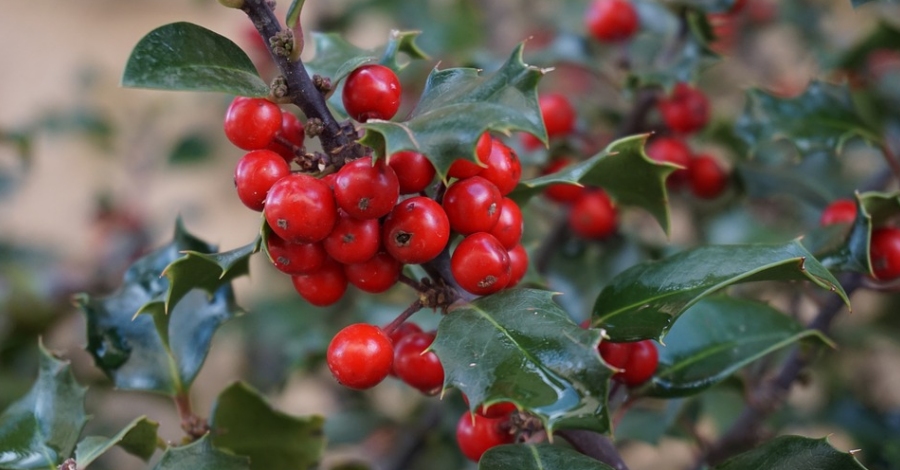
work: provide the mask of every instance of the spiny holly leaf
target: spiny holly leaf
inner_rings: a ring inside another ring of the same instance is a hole
[[[312,33],[315,52],[313,59],[305,63],[309,75],[317,74],[331,79],[333,86],[356,68],[366,63],[380,63],[397,71],[402,68],[397,57],[399,53],[404,53],[412,60],[426,60],[430,57],[416,45],[416,38],[422,33],[419,31],[402,31],[392,30],[388,42],[383,48],[367,50],[356,47],[345,40],[342,35],[335,33]]]
[[[746,92],[747,101],[743,112],[736,122],[736,132],[751,148],[758,149],[761,144],[774,141],[789,141],[804,156],[820,152],[835,154],[840,153],[844,144],[851,138],[862,137],[874,141],[878,140],[877,133],[869,129],[856,110],[846,85],[835,85],[813,80],[802,95],[792,98],[782,98],[758,89],[751,89]]]
[[[185,390],[193,380],[202,365],[209,347],[212,335],[220,325],[242,311],[235,303],[233,289],[229,283],[222,284],[212,295],[201,289],[192,290],[173,306],[167,316],[164,307],[170,291],[169,278],[161,275],[171,263],[180,258],[183,251],[211,253],[216,249],[186,232],[179,219],[173,241],[136,261],[126,272],[122,286],[108,297],[94,298],[84,293],[75,296],[75,302],[87,317],[88,342],[87,349],[93,356],[97,365],[112,379],[118,388],[153,391],[173,395]],[[141,311],[148,311],[152,315],[136,315]]]
[[[825,438],[815,439],[797,436],[780,436],[769,441],[750,451],[736,456],[715,467],[711,470],[841,470],[866,469],[852,454],[840,452],[833,448]]]
[[[819,331],[806,329],[794,319],[763,303],[725,297],[714,297],[701,300],[686,311],[671,329],[666,337],[666,346],[660,349],[659,365],[652,381],[637,392],[667,398],[694,395],[720,382],[742,367],[766,355],[806,338],[816,338],[824,342],[828,341]]]
[[[210,435],[208,434],[192,443],[182,446],[168,448],[153,470],[204,470],[208,469],[223,470],[250,470],[249,458],[242,456],[237,456],[223,452],[212,446]]]
[[[600,335],[598,330],[581,329],[553,300],[551,292],[526,289],[512,289],[478,299],[451,312],[441,320],[432,348],[440,359],[445,371],[445,386],[456,387],[466,394],[472,409],[480,404],[489,405],[496,402],[509,401],[533,413],[543,421],[548,432],[566,428],[581,428],[604,432],[609,431],[609,418],[606,400],[609,379],[613,372],[602,363],[597,351]]]
[[[647,157],[643,150],[644,145],[649,134],[643,134],[622,138],[611,143],[603,151],[584,161],[565,168],[558,172],[521,182],[510,196],[521,205],[551,184],[567,183],[600,186],[610,194],[617,204],[625,206],[632,205],[640,207],[651,213],[667,234],[670,227],[668,200],[665,182],[666,177],[678,168],[672,164],[657,162]]]
[[[38,378],[28,394],[16,401],[0,415],[0,468],[10,470],[45,468],[53,469],[72,454],[79,436],[87,420],[84,408],[85,387],[80,386],[73,377],[69,363],[55,358],[40,344],[40,366]]]
[[[117,445],[129,453],[147,462],[157,449],[158,436],[157,432],[159,424],[142,416],[133,421],[112,438],[108,438],[101,436],[88,436],[78,443],[75,452],[75,459],[79,468],[84,468],[113,447]]]
[[[268,86],[259,76],[251,60],[240,48],[229,39],[203,27],[188,22],[178,22],[162,26],[152,31],[142,38],[131,52],[122,79],[122,85],[126,87],[177,90],[224,92],[237,95],[263,97],[269,93]]]
[[[664,259],[637,264],[621,273],[601,291],[594,304],[592,322],[594,326],[605,328],[613,341],[632,341],[652,338],[661,340],[683,312],[702,298],[733,284],[752,281],[771,280],[787,281],[808,280],[821,287],[836,293],[849,304],[846,293],[829,271],[796,240],[782,245],[757,244],[753,245],[708,245],[681,252]]]
[[[213,435],[213,443],[217,448],[226,449],[238,455],[250,457],[250,468],[254,470],[288,470],[314,468],[321,457],[325,443],[323,435],[323,418],[316,416],[301,418],[288,415],[274,410],[268,402],[254,390],[244,383],[235,383],[220,394],[214,406],[210,423]]]
[[[546,143],[547,136],[538,104],[536,86],[545,71],[525,64],[522,60],[523,45],[520,44],[500,69],[488,75],[481,75],[477,69],[466,68],[436,69],[429,75],[420,101],[408,120],[401,122],[371,120],[362,125],[366,131],[360,142],[371,147],[381,156],[388,155],[404,150],[412,150],[425,154],[433,164],[441,178],[446,179],[447,171],[454,160],[463,158],[476,162],[475,145],[481,134],[488,130],[501,132],[520,131],[531,133]]]
[[[584,455],[572,449],[548,444],[527,445],[522,443],[513,445],[503,445],[494,447],[485,452],[478,463],[478,470],[535,470],[554,469],[581,470],[613,470],[613,468],[599,461]]]

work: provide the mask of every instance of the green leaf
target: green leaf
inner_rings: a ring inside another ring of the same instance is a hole
[[[122,79],[124,87],[196,91],[215,91],[244,96],[265,97],[269,92],[268,85],[260,78],[251,60],[240,48],[229,39],[203,27],[188,22],[178,22],[162,26],[152,31],[142,38],[131,52]]]
[[[198,163],[209,159],[213,154],[214,146],[208,137],[201,133],[191,133],[182,137],[173,147],[169,155],[168,163],[173,165]]]
[[[475,145],[481,134],[488,130],[501,132],[522,131],[534,134],[546,143],[547,136],[538,104],[536,86],[545,71],[525,64],[522,60],[523,46],[520,44],[500,69],[488,75],[481,75],[478,70],[470,68],[435,69],[428,77],[420,101],[407,120],[402,122],[371,120],[364,124],[365,134],[360,142],[374,149],[379,156],[389,155],[404,150],[417,151],[427,156],[443,180],[453,160],[463,158],[476,162]]]
[[[529,445],[523,444],[503,445],[494,447],[485,452],[478,463],[478,470],[535,470],[554,469],[579,470],[612,470],[614,468],[569,448],[546,444]]]
[[[164,453],[160,461],[152,468],[155,470],[250,470],[249,458],[242,456],[236,456],[221,451],[213,447],[210,441],[210,435],[208,434],[198,440],[185,446],[171,447]]]
[[[896,49],[898,44],[900,44],[900,29],[887,22],[880,21],[876,27],[871,29],[871,31],[866,37],[849,49],[837,55],[834,65],[845,69],[860,69],[865,66],[870,52],[880,49]],[[854,4],[857,5],[865,2],[865,0],[855,0]]]
[[[679,0],[677,3],[684,5],[690,6],[694,8],[703,10],[707,12],[714,13],[724,12],[733,7],[737,0]]]
[[[440,359],[445,371],[445,386],[454,386],[466,394],[472,409],[479,404],[489,405],[496,402],[509,401],[534,414],[543,421],[548,432],[566,428],[579,428],[605,432],[609,430],[609,417],[606,403],[608,384],[612,371],[602,363],[597,352],[600,336],[598,330],[581,329],[553,300],[551,292],[527,289],[512,289],[481,298],[455,309],[441,320],[432,348]]]
[[[147,461],[154,453],[157,446],[158,436],[157,432],[159,424],[142,416],[133,421],[112,438],[108,438],[101,436],[88,436],[78,443],[75,452],[75,459],[79,468],[84,468],[113,447],[117,445],[129,453]]]
[[[852,3],[854,7],[856,7],[867,3],[874,2],[878,2],[892,4],[900,3],[900,0],[852,0]]]
[[[714,297],[701,300],[686,311],[671,329],[666,337],[666,346],[660,349],[659,365],[652,381],[642,388],[647,395],[667,398],[687,396],[697,394],[722,381],[739,369],[762,357],[806,338],[816,338],[824,342],[829,342],[818,330],[809,330],[792,318],[762,303],[725,297]]]
[[[288,28],[293,29],[297,26],[302,9],[305,3],[305,0],[292,0],[287,12],[286,17],[285,23]]]
[[[226,449],[236,454],[249,457],[252,470],[288,470],[314,468],[318,463],[325,445],[323,434],[324,419],[318,416],[302,418],[291,416],[274,410],[268,402],[254,390],[244,383],[234,383],[220,394],[213,408],[210,424],[213,436],[213,443],[217,448]]]
[[[592,325],[604,328],[613,341],[633,341],[651,338],[661,340],[683,312],[702,298],[733,284],[752,281],[773,280],[785,281],[808,280],[821,287],[836,293],[849,304],[847,295],[832,274],[796,240],[782,245],[709,245],[681,252],[661,260],[645,262],[634,266],[617,275],[610,284],[604,287],[594,303]]]
[[[399,53],[405,53],[409,59],[422,60],[430,58],[416,45],[416,38],[422,33],[418,31],[399,31],[393,30],[387,43],[381,48],[368,50],[359,48],[349,43],[339,33],[312,33],[315,52],[313,59],[305,63],[308,72],[311,76],[315,74],[330,78],[334,86],[360,65],[378,62],[397,71],[402,69],[397,57]]]
[[[87,420],[84,407],[84,399],[87,389],[76,382],[68,362],[57,359],[40,344],[40,365],[38,377],[28,394],[16,401],[0,415],[0,468],[7,470],[46,468],[53,469],[72,454],[79,436]]]
[[[577,183],[601,187],[609,193],[618,205],[633,205],[644,209],[651,213],[667,234],[670,228],[668,200],[665,182],[666,177],[678,168],[674,164],[655,162],[645,154],[643,148],[649,134],[642,134],[623,138],[612,142],[601,152],[587,160],[570,166],[558,172],[521,182],[510,196],[521,205],[551,184],[568,183]]]
[[[797,436],[779,436],[748,452],[736,456],[719,465],[715,466],[712,470],[757,470],[761,469],[772,470],[850,470],[854,469],[865,470],[864,466],[851,454],[837,451],[824,439],[813,439]]]

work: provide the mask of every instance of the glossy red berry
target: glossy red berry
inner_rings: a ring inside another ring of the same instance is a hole
[[[729,177],[725,170],[716,159],[708,155],[698,155],[692,159],[689,169],[689,181],[691,190],[695,196],[705,199],[714,199],[723,193],[727,186]]]
[[[343,89],[342,100],[344,106],[350,117],[360,122],[365,122],[371,119],[389,120],[395,115],[400,106],[401,88],[399,80],[394,72],[390,68],[377,64],[368,64],[357,68],[347,76]]]
[[[359,323],[349,325],[337,333],[329,344],[326,355],[326,362],[332,374],[338,382],[347,387],[360,390],[370,388],[381,382],[390,372],[393,361],[393,346],[388,336],[379,328],[372,325]]]
[[[578,199],[586,190],[583,186],[575,184],[556,183],[550,185],[545,189],[544,194],[547,198],[559,203],[571,203]],[[563,157],[552,160],[542,172],[545,175],[556,173],[574,163],[574,160],[568,157]]]
[[[266,199],[264,215],[273,232],[283,239],[293,242],[308,243],[320,241],[330,233],[337,219],[337,209],[331,189],[323,181],[304,174],[292,174],[277,181],[269,191]]]
[[[688,169],[692,161],[692,154],[691,150],[683,140],[677,138],[664,136],[652,139],[646,147],[646,154],[654,161],[672,163],[681,166],[682,168],[671,173],[667,180],[670,187],[682,187],[689,180]]]
[[[599,41],[614,42],[625,40],[633,36],[639,27],[639,18],[633,4],[628,0],[594,0],[589,6],[585,15],[585,22],[588,32]]]
[[[436,172],[434,167],[426,156],[420,153],[411,151],[401,151],[391,155],[389,159],[389,165],[394,171],[398,180],[400,194],[411,194],[418,193],[426,189],[434,179]]]
[[[373,166],[371,157],[365,157],[346,164],[339,171],[334,180],[334,194],[338,205],[351,216],[360,219],[376,219],[388,214],[396,204],[399,196],[399,183],[396,175],[392,168],[382,160],[378,160]]]
[[[444,371],[439,359],[433,351],[425,352],[435,339],[435,334],[428,332],[410,333],[398,341],[394,347],[394,360],[393,369],[396,376],[412,387],[417,389],[426,394],[432,395],[440,391],[444,381]]]
[[[507,288],[515,287],[524,277],[527,271],[529,260],[527,252],[521,244],[508,251],[508,255],[510,260],[510,279],[506,287]]]
[[[274,234],[270,234],[266,241],[268,254],[274,266],[280,271],[291,275],[312,273],[319,269],[326,261],[327,255],[321,243],[294,243],[288,242]]]
[[[600,239],[615,233],[617,225],[617,211],[611,200],[603,190],[596,189],[584,193],[572,206],[569,216],[569,226],[574,233],[583,238],[590,239]]]
[[[396,345],[400,340],[409,335],[415,333],[419,333],[423,331],[417,324],[413,323],[407,321],[401,324],[391,331],[388,335],[394,345]]]
[[[514,151],[499,139],[493,139],[492,144],[491,151],[486,160],[482,161],[487,165],[478,175],[493,183],[500,191],[501,195],[506,196],[515,188],[521,178],[522,168],[518,157]]]
[[[562,137],[571,133],[575,129],[576,113],[568,99],[564,95],[557,93],[549,93],[540,96],[539,101],[539,105],[543,119],[547,132],[549,138]]]
[[[673,131],[686,134],[695,132],[703,128],[709,120],[709,103],[705,94],[700,90],[682,82],[675,85],[671,95],[660,99],[658,103],[658,108],[666,125]]]
[[[641,385],[650,379],[656,371],[658,364],[658,352],[652,340],[644,340],[632,343],[628,362],[620,376],[622,382],[630,387]]]
[[[487,295],[503,289],[509,282],[511,275],[510,259],[507,251],[503,246],[494,236],[484,232],[480,232],[469,235],[458,244],[451,257],[451,273],[462,288],[471,293],[478,295]]]
[[[252,150],[265,149],[281,129],[282,125],[282,113],[280,108],[275,104],[265,99],[257,98],[236,97],[227,109],[224,121],[224,131],[227,138],[236,146],[245,150]]]
[[[263,211],[267,194],[269,190],[277,181],[291,173],[290,167],[280,155],[269,150],[254,150],[243,156],[236,165],[234,176],[234,183],[239,198],[244,205],[255,211]]]
[[[857,213],[857,207],[855,201],[851,199],[838,199],[829,204],[823,211],[820,217],[820,226],[826,226],[836,224],[848,224],[855,221]]]
[[[516,405],[511,402],[499,402],[486,406],[482,404],[474,409],[475,413],[483,417],[491,419],[503,418],[508,416],[517,409]],[[462,397],[467,407],[470,405],[469,401],[465,393],[463,393]]]
[[[330,234],[321,242],[325,250],[334,260],[344,264],[361,263],[370,259],[378,252],[381,240],[381,228],[378,219],[356,219],[340,211],[338,220]]]
[[[467,159],[457,159],[451,165],[448,170],[448,177],[452,178],[463,179],[472,177],[477,175],[485,168]],[[475,154],[477,160],[483,163],[487,161],[491,152],[493,139],[486,131],[481,135],[476,143]]]
[[[495,226],[500,217],[503,196],[494,184],[478,175],[470,178],[456,181],[448,187],[443,197],[442,206],[447,216],[452,230],[465,235],[477,232],[488,232]]]
[[[506,417],[493,419],[466,412],[459,419],[456,429],[456,438],[459,447],[464,456],[473,462],[477,462],[486,451],[496,446],[514,442],[514,437],[508,430],[508,421]]]
[[[387,253],[383,252],[379,252],[369,259],[360,263],[345,265],[344,270],[346,276],[349,282],[362,291],[375,294],[386,291],[392,287],[398,280],[402,270],[402,264]]]
[[[302,122],[293,114],[289,112],[282,112],[282,122],[281,129],[276,136],[287,140],[293,146],[302,147],[305,139],[304,126]],[[267,148],[279,154],[289,163],[293,161],[295,155],[293,148],[282,143],[274,138]]]
[[[346,290],[348,282],[341,264],[327,257],[322,266],[317,270],[308,274],[293,275],[291,279],[295,289],[303,299],[313,305],[323,307],[331,305],[340,300]]]
[[[598,347],[599,352],[604,362],[613,367],[620,369],[625,369],[631,356],[633,342],[615,342],[604,340],[602,340]]]
[[[497,222],[489,232],[508,250],[515,248],[519,243],[522,237],[524,228],[522,213],[518,205],[514,200],[503,197],[500,206],[500,215]]]
[[[441,206],[433,200],[427,197],[417,196],[405,200],[397,204],[385,220],[383,224],[382,240],[385,249],[389,254],[402,263],[407,264],[418,264],[427,262],[436,257],[446,246],[449,240],[450,230],[449,219]]]
[[[870,243],[870,257],[875,279],[886,281],[897,279],[900,275],[900,228],[892,227],[881,227],[873,230]]]

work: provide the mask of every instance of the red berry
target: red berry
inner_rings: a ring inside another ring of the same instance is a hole
[[[419,332],[406,335],[395,344],[393,369],[395,374],[406,383],[426,394],[432,395],[440,391],[444,381],[444,371],[439,359],[433,351],[425,352],[435,339],[435,333]]]
[[[254,150],[243,156],[238,162],[235,169],[234,182],[238,196],[242,203],[249,208],[256,211],[262,211],[264,206],[268,191],[277,181],[291,173],[290,167],[280,155],[269,150]]]
[[[274,234],[270,234],[266,241],[268,254],[274,266],[280,271],[291,275],[312,273],[319,269],[326,261],[327,255],[321,243],[294,243],[288,242]]]
[[[278,135],[290,142],[293,146],[302,147],[305,139],[304,126],[302,122],[293,114],[289,112],[282,112],[282,122],[281,129]],[[283,144],[274,139],[267,148],[279,154],[289,163],[293,161],[295,155],[292,147]]]
[[[701,198],[708,199],[712,199],[720,196],[727,186],[728,180],[728,175],[715,158],[707,155],[697,155],[691,162],[689,169],[689,180],[691,189],[694,195]]]
[[[496,446],[514,442],[514,436],[508,432],[506,425],[508,421],[506,417],[494,419],[484,417],[467,412],[462,415],[457,424],[456,431],[456,439],[461,452],[471,461],[477,462],[485,451]]]
[[[893,227],[882,227],[873,229],[870,244],[870,255],[873,272],[875,279],[882,280],[893,280],[900,277],[900,229]]]
[[[396,345],[400,340],[409,335],[414,333],[418,333],[422,332],[421,328],[417,324],[409,322],[404,322],[391,331],[388,335],[394,345]]]
[[[614,233],[617,225],[617,211],[611,200],[603,190],[596,189],[586,192],[573,204],[569,216],[569,226],[578,236],[588,239],[601,239]]]
[[[389,161],[389,165],[394,171],[398,180],[400,194],[409,194],[418,193],[426,189],[433,180],[436,172],[433,166],[426,156],[420,153],[411,151],[401,151],[390,156]]]
[[[266,199],[264,215],[273,232],[282,238],[293,242],[312,243],[324,239],[331,231],[337,219],[337,209],[331,189],[322,181],[304,174],[292,174],[277,181],[269,191]]]
[[[471,293],[478,295],[487,295],[503,289],[509,282],[511,275],[510,259],[507,251],[503,246],[494,236],[484,232],[480,232],[469,235],[458,244],[451,257],[451,273],[462,288]]]
[[[826,226],[834,224],[848,224],[855,221],[857,213],[857,207],[855,201],[851,199],[839,199],[834,201],[825,208],[822,213],[819,221],[821,226]]]
[[[319,269],[309,274],[292,275],[292,282],[297,292],[308,302],[313,305],[322,307],[331,305],[340,300],[346,290],[348,282],[341,264],[327,257],[326,260]]]
[[[628,362],[620,376],[620,380],[630,387],[633,387],[642,384],[651,378],[654,374],[657,368],[658,362],[658,352],[655,346],[651,340],[645,340],[632,343]]]
[[[540,96],[539,100],[539,105],[548,136],[550,138],[566,136],[574,130],[576,117],[576,113],[569,101],[564,95],[557,93],[551,93]]]
[[[442,206],[447,216],[452,230],[465,235],[477,232],[486,232],[491,230],[496,224],[500,217],[501,205],[503,198],[495,185],[487,180],[479,176],[456,181],[448,187],[443,198]]]
[[[380,234],[381,228],[377,219],[354,219],[341,210],[338,219],[332,231],[322,242],[325,251],[335,260],[344,264],[361,263],[370,259],[377,253],[381,243]]]
[[[224,131],[227,138],[236,146],[245,150],[256,150],[266,148],[281,129],[282,125],[282,113],[280,108],[275,104],[265,99],[257,98],[236,97],[226,111],[224,122]]]
[[[514,249],[521,239],[524,229],[522,213],[518,205],[511,199],[503,197],[500,206],[500,215],[495,225],[489,232],[508,250]]]
[[[692,159],[691,149],[682,140],[672,137],[658,137],[651,140],[646,147],[646,154],[652,159],[659,162],[673,163],[684,168],[674,171],[667,180],[667,183],[672,187],[681,187],[689,180],[688,172]]]
[[[365,292],[376,294],[386,291],[394,285],[399,278],[402,268],[402,264],[387,253],[379,252],[369,259],[360,263],[345,265],[344,270],[345,274],[349,282],[361,290]]]
[[[475,408],[475,413],[483,417],[492,419],[503,418],[508,416],[517,409],[516,405],[511,402],[498,402],[488,406],[482,405]],[[462,397],[467,407],[470,405],[467,396],[463,392]]]
[[[475,163],[470,160],[461,158],[454,161],[448,169],[448,177],[452,178],[463,179],[478,175],[484,168]],[[486,132],[481,135],[476,143],[475,155],[478,162],[486,162],[491,152],[493,138]]]
[[[351,216],[360,219],[376,219],[388,214],[395,205],[399,196],[399,184],[396,174],[384,160],[378,160],[373,166],[371,157],[365,157],[346,164],[339,171],[334,181],[334,195],[339,206]]]
[[[450,227],[446,214],[441,206],[433,200],[427,197],[417,196],[405,200],[396,205],[383,223],[383,242],[385,250],[396,259],[402,263],[409,264],[418,264],[427,262],[436,257],[445,247],[449,241]]]
[[[598,347],[599,352],[603,360],[611,366],[620,369],[624,369],[628,364],[631,355],[633,343],[629,342],[615,342],[604,340],[602,340]]]
[[[664,121],[669,128],[676,132],[683,133],[692,133],[698,131],[706,125],[709,119],[709,102],[703,92],[683,82],[675,85],[671,95],[660,99],[658,103],[658,107]]]
[[[482,160],[487,166],[478,175],[493,183],[500,191],[501,195],[505,196],[511,192],[516,186],[520,180],[522,171],[521,164],[518,157],[512,149],[498,139],[493,139],[492,144],[491,151],[486,160]]]
[[[584,187],[576,184],[556,183],[548,186],[544,191],[545,196],[554,201],[560,203],[571,203],[578,199],[585,191]],[[543,175],[557,173],[574,162],[574,160],[568,157],[563,157],[552,160],[542,172]]]
[[[389,68],[375,63],[358,67],[348,75],[345,81],[342,97],[343,104],[350,117],[360,122],[365,122],[371,119],[389,120],[395,115],[400,106],[401,88],[399,80],[394,72]]]
[[[599,41],[614,42],[625,40],[634,35],[639,25],[639,18],[633,5],[627,0],[594,0],[588,8],[585,17],[585,24],[590,34]]]
[[[338,382],[347,387],[360,390],[370,388],[381,382],[390,372],[393,359],[393,346],[387,335],[379,328],[372,325],[359,323],[349,325],[337,333],[331,341],[327,350],[326,359],[327,364],[332,374]]]
[[[510,279],[506,287],[507,288],[515,287],[524,277],[527,271],[529,261],[527,252],[522,245],[518,245],[507,252],[510,260]]]

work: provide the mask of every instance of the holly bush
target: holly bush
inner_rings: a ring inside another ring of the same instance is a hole
[[[638,469],[640,443],[676,442],[691,458],[667,468],[752,469],[900,469],[897,397],[879,399],[852,367],[873,359],[840,362],[873,342],[895,343],[898,323],[890,296],[900,277],[900,199],[895,189],[900,173],[900,10],[886,2],[776,2],[768,0],[569,0],[557,2],[450,2],[360,1],[304,25],[301,0],[281,10],[264,0],[219,0],[247,18],[258,38],[248,49],[201,25],[177,21],[146,33],[123,66],[122,86],[227,94],[221,125],[235,157],[223,174],[247,210],[260,212],[257,236],[242,246],[220,248],[188,232],[189,218],[175,220],[172,241],[135,259],[112,293],[82,292],[72,297],[87,322],[87,352],[120,393],[150,392],[170,398],[180,417],[182,440],[163,440],[153,416],[138,416],[111,437],[83,435],[89,416],[85,391],[66,360],[40,345],[38,380],[0,415],[0,469],[102,467],[106,452],[117,447],[159,469],[545,468]],[[190,394],[218,329],[227,322],[239,322],[250,345],[247,378],[222,389],[207,416],[194,409]],[[292,371],[325,380],[341,410],[328,416],[292,416],[268,400]],[[233,281],[249,274],[254,256],[293,285],[297,294],[286,299],[262,293],[249,309],[240,308]],[[349,42],[352,29],[382,12],[396,29],[375,44]],[[855,446],[838,450],[814,424],[825,423]],[[854,16],[852,42],[830,30],[834,19]],[[823,405],[808,407],[797,393],[816,381]],[[341,456],[339,445],[362,442],[362,453]],[[797,56],[813,64],[802,73]],[[505,31],[529,31],[511,39]]]

